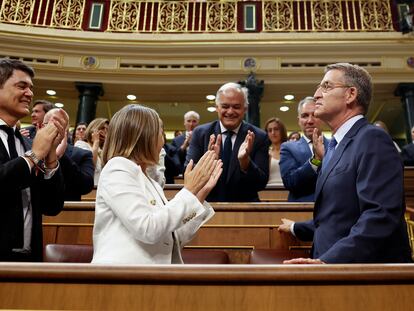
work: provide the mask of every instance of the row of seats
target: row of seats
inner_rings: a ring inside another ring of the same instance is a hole
[[[44,257],[44,262],[50,262],[73,263],[90,263],[93,255],[93,247],[90,245],[79,245],[57,244],[48,244],[45,246]],[[189,264],[226,264],[230,263],[228,254],[222,250],[210,250],[188,249],[184,249],[182,255],[184,263]],[[249,263],[252,264],[279,264],[283,262],[283,260],[299,257],[308,257],[307,253],[303,251],[285,251],[266,249],[255,249],[251,251]]]

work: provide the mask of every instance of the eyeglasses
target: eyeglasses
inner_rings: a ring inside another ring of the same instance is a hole
[[[337,84],[330,84],[330,83],[326,81],[326,82],[320,84],[316,86],[316,90],[321,89],[322,92],[325,93],[326,93],[336,88],[346,88],[353,87],[349,85]]]

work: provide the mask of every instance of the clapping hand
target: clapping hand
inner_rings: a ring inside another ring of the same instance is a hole
[[[195,166],[193,160],[190,160],[189,164],[188,164],[184,173],[184,187],[195,195],[196,195],[203,189],[209,192],[214,186],[218,179],[221,173],[221,161],[215,159],[216,156],[214,151],[211,150],[206,152]]]
[[[312,141],[314,156],[316,159],[321,160],[322,160],[325,152],[324,142],[323,140],[323,136],[320,130],[316,128],[315,128],[313,132]]]
[[[221,145],[222,139],[222,135],[220,134],[217,135],[217,140],[214,134],[211,134],[210,137],[208,146],[208,150],[211,150],[215,152],[216,158],[217,160],[220,156]]]
[[[243,171],[247,171],[249,164],[249,156],[252,150],[255,137],[255,134],[251,131],[249,130],[246,136],[244,141],[240,146],[238,154],[238,158],[240,165],[240,166]]]

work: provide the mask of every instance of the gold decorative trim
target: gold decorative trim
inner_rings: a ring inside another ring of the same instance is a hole
[[[108,25],[105,31],[114,32],[145,33],[232,33],[238,31],[238,20],[244,21],[243,16],[239,20],[238,12],[245,3],[241,0],[208,0],[201,2],[194,0],[185,1],[139,0],[110,0],[109,7]],[[385,31],[394,31],[392,23],[392,12],[389,0],[273,0],[269,1],[261,1],[262,5],[256,7],[262,16],[262,32],[328,32]],[[3,0],[0,9],[0,22],[31,26],[37,26],[68,29],[73,30],[82,30],[86,0]]]

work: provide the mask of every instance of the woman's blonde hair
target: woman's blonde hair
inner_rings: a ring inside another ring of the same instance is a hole
[[[92,120],[90,124],[87,127],[85,131],[85,135],[84,138],[88,143],[92,145],[93,143],[92,139],[92,135],[95,130],[101,130],[104,126],[105,124],[109,124],[109,120],[105,118],[97,118],[93,120]]]
[[[157,163],[159,158],[158,139],[161,129],[160,119],[156,111],[148,107],[132,104],[124,107],[116,113],[110,121],[107,135],[103,150],[103,164],[106,164],[111,158],[119,156],[132,160],[139,164],[144,164],[151,165]]]

